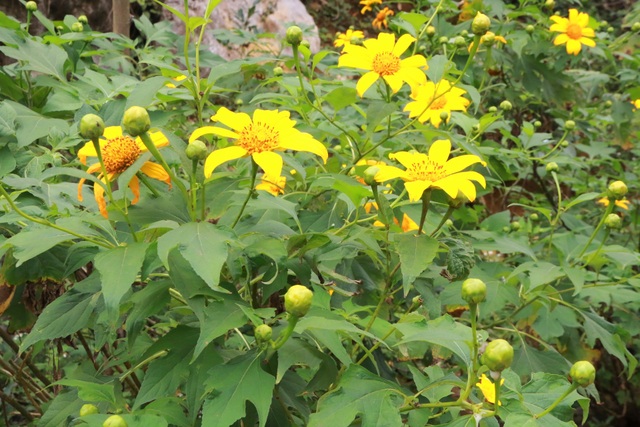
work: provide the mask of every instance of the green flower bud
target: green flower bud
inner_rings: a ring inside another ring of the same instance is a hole
[[[274,76],[278,77],[283,75],[283,68],[278,66],[273,68],[273,72]]]
[[[95,405],[91,404],[84,404],[80,409],[79,413],[80,417],[83,417],[88,415],[100,413],[98,409]]]
[[[537,213],[532,213],[529,218],[530,218],[531,221],[536,222],[539,220],[539,217]]]
[[[82,32],[84,28],[82,23],[80,22],[74,22],[71,27],[72,32]]]
[[[469,35],[468,31],[466,30],[462,30],[460,34],[461,36],[466,37]]]
[[[489,30],[491,23],[490,18],[486,15],[480,12],[478,12],[474,18],[471,25],[472,32],[476,35],[483,35]]]
[[[483,44],[487,46],[491,46],[494,44],[495,40],[495,34],[485,34],[483,40]]]
[[[608,196],[613,198],[617,200],[621,200],[627,194],[628,190],[627,185],[622,181],[618,180],[610,183],[608,187]]]
[[[208,153],[207,147],[205,143],[199,140],[195,140],[190,142],[186,148],[185,152],[187,157],[191,160],[202,160],[206,158]]]
[[[59,25],[55,27],[55,29],[58,34],[62,34],[64,32],[65,28],[62,26]]]
[[[133,106],[125,111],[122,124],[126,132],[133,137],[137,137],[150,129],[150,118],[146,109],[138,106]]]
[[[568,147],[569,146],[569,142],[565,140],[561,142],[560,146],[564,148]]]
[[[555,1],[553,0],[546,0],[544,4],[545,7],[551,9],[555,6]]]
[[[255,338],[258,343],[265,343],[270,341],[272,336],[272,328],[265,324],[264,324],[257,326],[254,330],[254,334]]]
[[[613,213],[608,215],[605,219],[604,224],[607,228],[612,229],[620,229],[622,226],[622,220],[620,216],[616,214]]]
[[[504,111],[511,111],[513,107],[510,101],[506,100],[505,100],[500,103],[500,109],[502,109]]]
[[[604,20],[600,22],[600,25],[603,26],[603,27],[608,25],[608,21]]]
[[[542,125],[541,121],[537,120],[534,123],[534,127],[537,128],[541,127]]]
[[[474,278],[469,278],[463,282],[461,296],[467,303],[476,305],[485,300],[487,292],[487,286],[482,280]]]
[[[363,176],[364,182],[368,185],[375,185],[378,183],[375,179],[376,174],[379,172],[379,167],[374,165],[369,167],[364,171]]]
[[[454,224],[452,220],[448,219],[445,222],[445,226],[449,228],[453,226]]]
[[[284,296],[285,310],[291,315],[297,317],[302,317],[307,314],[311,306],[313,296],[313,292],[306,287],[301,285],[292,285]]]
[[[449,37],[443,36],[439,38],[438,41],[441,44],[447,44],[449,39],[447,38]]]
[[[88,19],[86,15],[82,15],[78,17],[78,21],[84,25],[87,25],[88,23]]]
[[[421,306],[424,302],[423,298],[419,295],[418,295],[412,298],[412,305],[417,307]]]
[[[556,162],[548,162],[550,163],[546,164],[545,168],[548,173],[558,171],[559,168]]]
[[[612,27],[608,27],[607,29],[607,33],[611,34],[614,33],[615,29]]]
[[[514,221],[510,223],[510,226],[511,230],[516,231],[520,230],[521,226],[520,222],[518,221]]]
[[[434,36],[436,32],[436,28],[434,26],[430,25],[429,25],[426,30],[426,34],[428,37],[432,37]]]
[[[103,426],[104,427],[128,427],[126,421],[119,415],[112,415],[104,421]]]
[[[446,123],[448,121],[449,117],[449,112],[445,111],[442,111],[439,116],[442,121]]]
[[[103,122],[102,118],[94,114],[87,114],[82,117],[80,122],[79,129],[80,135],[84,138],[91,140],[96,139],[103,135],[105,127],[104,120]]]
[[[491,113],[496,113],[498,110],[496,106],[492,106],[490,107],[489,107],[488,111]]]
[[[496,339],[488,344],[482,356],[482,363],[486,365],[491,371],[500,372],[509,367],[513,361],[514,353],[513,347],[504,339]]]
[[[235,100],[235,104],[238,106],[242,106],[244,103],[243,99],[242,98],[238,98]]]
[[[467,46],[467,42],[464,37],[460,36],[456,36],[458,37],[455,37],[454,42],[455,46],[459,48],[463,48]]]
[[[635,32],[639,32],[640,30],[640,22],[634,22],[631,28],[632,31]]]
[[[535,26],[530,24],[525,27],[525,31],[529,34],[532,34],[535,30]]]
[[[511,231],[510,227],[509,226],[505,226],[502,228],[503,232],[507,233]]]
[[[592,363],[588,361],[579,361],[574,363],[570,370],[570,376],[572,381],[583,387],[586,387],[594,383],[596,374],[596,370]]]
[[[300,27],[294,25],[287,28],[286,33],[286,41],[290,44],[296,46],[300,45],[303,39],[303,33]]]
[[[34,1],[28,1],[25,5],[27,11],[32,13],[38,10],[38,7],[36,2]]]
[[[571,120],[567,120],[564,125],[565,129],[570,131],[571,130],[575,129],[576,124],[575,121]]]
[[[611,100],[606,100],[604,104],[604,105],[606,108],[610,108],[613,104]]]
[[[302,46],[307,47],[305,48],[310,48],[310,42],[307,40],[302,40],[300,44]]]
[[[472,133],[479,133],[480,131],[480,125],[478,124],[474,124],[472,127]]]

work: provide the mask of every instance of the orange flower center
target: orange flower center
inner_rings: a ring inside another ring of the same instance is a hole
[[[411,182],[416,181],[427,181],[434,182],[446,177],[446,172],[443,165],[435,162],[429,159],[425,160],[421,160],[412,164],[407,170],[408,176],[407,180]]]
[[[250,154],[273,150],[278,147],[280,138],[279,131],[273,127],[260,122],[256,122],[247,126],[240,131],[240,136],[237,141],[237,145],[245,149]]]
[[[390,52],[379,52],[373,59],[372,66],[372,70],[382,76],[393,75],[399,71],[400,67],[400,58]]]
[[[128,136],[121,136],[108,140],[107,144],[102,149],[103,162],[108,173],[113,174],[122,173],[136,161],[142,152],[135,140]]]
[[[570,23],[567,28],[566,34],[572,39],[577,40],[581,39],[582,35],[582,27],[578,24],[574,23]]]
[[[442,109],[446,106],[447,102],[446,96],[442,95],[441,96],[434,100],[432,100],[432,102],[429,107],[429,109],[434,110],[438,110]]]

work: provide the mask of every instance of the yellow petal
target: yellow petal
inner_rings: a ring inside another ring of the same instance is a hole
[[[205,161],[204,168],[204,174],[206,178],[210,177],[214,169],[218,167],[221,164],[234,159],[240,158],[247,155],[247,151],[243,148],[238,146],[231,146],[216,150],[210,153]]]
[[[582,45],[579,41],[571,39],[570,38],[567,42],[566,47],[567,53],[570,54],[576,55],[581,52]]]
[[[108,213],[106,207],[106,202],[104,196],[105,191],[103,187],[97,183],[94,183],[93,189],[94,191],[94,197],[97,203],[100,212],[103,217],[108,218]]]
[[[108,140],[113,139],[123,136],[122,128],[119,126],[109,126],[111,127],[106,127],[102,136]]]
[[[430,160],[438,164],[443,165],[447,162],[451,149],[451,142],[448,140],[437,140],[430,147],[428,155]]]
[[[309,152],[317,155],[322,158],[325,164],[329,156],[326,147],[320,142],[314,139],[310,134],[301,132],[295,129],[291,129],[290,131],[283,134],[278,148],[285,150],[289,149],[297,151]]]
[[[145,162],[141,168],[140,171],[148,176],[157,180],[162,181],[166,183],[171,187],[171,179],[169,175],[165,169],[160,165],[156,163],[150,162]]]
[[[583,28],[587,27],[589,23],[589,15],[586,13],[582,13],[582,12],[578,14],[577,20],[580,26]]]
[[[461,171],[466,168],[476,163],[485,163],[478,156],[472,155],[463,155],[451,159],[446,162],[445,167],[446,174],[449,175]]]
[[[404,81],[408,83],[411,88],[415,87],[425,83],[426,81],[426,77],[425,73],[421,70],[417,68],[400,68],[396,74],[399,77]]]
[[[571,9],[569,9],[569,22],[573,23],[577,23],[578,19],[578,13],[577,9],[573,8]]]
[[[158,131],[152,131],[154,132],[149,132],[149,135],[154,145],[159,148],[169,145],[169,141],[168,139],[162,132]]]
[[[486,181],[483,175],[477,172],[473,171],[463,171],[465,172],[460,172],[456,174],[452,175],[453,176],[460,180],[476,181],[477,182],[484,188],[486,188]]]
[[[412,36],[408,34],[403,34],[398,40],[393,48],[392,53],[397,56],[400,57],[409,47],[416,39]]]
[[[93,142],[89,141],[83,145],[83,147],[79,149],[77,154],[78,158],[82,164],[86,164],[86,157],[97,157],[97,153],[94,146]],[[106,142],[100,140],[100,146],[102,147]]]
[[[418,224],[413,221],[406,213],[404,213],[401,227],[404,232],[418,230],[419,227]]]
[[[248,126],[252,124],[251,119],[248,114],[244,113],[236,113],[231,111],[225,107],[221,107],[214,116],[211,117],[212,120],[217,121],[225,125],[234,130],[239,131]]]
[[[131,199],[131,204],[134,205],[139,201],[140,195],[140,188],[139,181],[138,177],[134,175],[128,185],[132,192],[134,196],[132,200]]]
[[[83,200],[83,196],[82,193],[83,185],[86,180],[85,178],[81,178],[79,182],[78,181],[77,192],[77,197],[80,202],[84,201]]]
[[[380,33],[377,39],[378,43],[377,44],[379,51],[384,52],[392,52],[394,49],[395,39],[395,35],[391,33]]]
[[[401,60],[401,68],[413,67],[418,68],[428,69],[427,62],[425,57],[421,55],[414,55]]]
[[[204,135],[212,134],[227,138],[236,138],[234,139],[240,138],[238,134],[231,130],[213,126],[205,126],[195,130],[191,135],[189,139],[190,143]]]
[[[557,32],[566,33],[567,29],[567,25],[565,24],[553,24],[552,26],[551,24],[550,31],[553,32]]]
[[[384,76],[383,77],[391,89],[393,93],[397,93],[400,89],[402,87],[403,81],[397,74]]]
[[[569,36],[566,34],[560,34],[554,39],[553,44],[557,46],[565,43],[569,40],[570,40]]]
[[[371,70],[372,66],[372,54],[364,47],[352,44],[344,47],[343,54],[339,58],[338,66],[342,67],[348,67]]]
[[[596,46],[596,44],[594,40],[589,38],[583,37],[578,41],[581,43],[587,46],[594,47]]]
[[[282,157],[278,154],[272,151],[266,151],[262,152],[253,153],[252,156],[253,160],[262,168],[267,176],[275,176],[277,177],[281,175],[283,163]]]
[[[420,200],[425,190],[431,186],[431,181],[419,180],[421,181],[405,182],[405,187],[408,193],[410,201],[414,202]]]
[[[371,71],[369,71],[362,76],[358,81],[356,85],[356,90],[359,96],[362,98],[364,94],[379,77],[380,77],[378,73]]]
[[[583,28],[582,31],[582,36],[585,37],[591,37],[591,38],[595,37],[595,33],[593,29],[591,28]]]
[[[399,152],[389,154],[389,158],[397,161],[401,164],[407,169],[417,163],[428,161],[428,156],[422,153],[414,152],[401,151]]]
[[[380,165],[379,170],[374,177],[377,182],[383,182],[388,180],[397,178],[405,176],[405,171],[393,166],[384,165]]]

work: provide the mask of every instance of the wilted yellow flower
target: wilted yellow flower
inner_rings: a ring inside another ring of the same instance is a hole
[[[387,20],[388,16],[390,16],[394,15],[394,11],[389,9],[390,8],[386,7],[385,8],[379,11],[376,17],[372,22],[373,27],[379,29],[377,30],[382,30],[383,25],[385,27],[383,28],[388,28],[388,24]]]
[[[409,111],[409,118],[418,117],[419,122],[423,123],[429,121],[437,128],[442,121],[442,113],[445,112],[449,120],[451,111],[466,111],[470,101],[462,97],[467,92],[462,89],[456,87],[452,87],[448,80],[443,79],[437,83],[429,81],[412,89],[411,97],[414,101],[408,103],[405,107],[403,111]]]
[[[628,199],[624,198],[620,200],[615,200],[614,204],[622,209],[627,210],[629,210],[629,205],[630,201]],[[603,198],[597,200],[597,202],[605,207],[608,207],[610,203],[609,199],[607,197],[603,197]]]
[[[577,55],[581,50],[583,44],[592,47],[596,45],[592,38],[596,36],[593,29],[588,27],[589,21],[589,15],[586,13],[578,12],[577,9],[569,9],[569,19],[558,16],[551,16],[550,19],[555,23],[550,27],[550,31],[563,33],[557,36],[554,40],[554,45],[566,44],[566,49],[568,54]]]
[[[334,42],[335,47],[347,46],[356,40],[364,38],[364,34],[363,31],[357,30],[347,29],[345,33],[338,33],[336,40]]]
[[[410,201],[416,201],[420,200],[425,190],[432,188],[439,188],[446,192],[448,196],[454,199],[461,193],[471,201],[476,199],[476,189],[472,181],[478,182],[484,188],[486,184],[485,178],[477,172],[471,171],[461,172],[467,167],[476,163],[487,164],[475,155],[463,155],[447,160],[451,150],[451,144],[449,140],[438,140],[433,143],[429,150],[429,155],[416,152],[399,152],[390,154],[389,157],[398,161],[406,168],[406,171],[393,166],[380,165],[380,170],[376,175],[375,179],[380,182],[396,178],[402,178],[405,182],[405,187],[408,193]]]
[[[364,7],[361,10],[361,14],[365,14],[367,11],[371,11],[372,9],[371,5],[377,4],[381,4],[383,0],[362,0],[358,3]]]
[[[481,391],[488,402],[495,404],[495,386],[493,382],[484,374],[482,374],[481,378],[479,383],[476,383],[476,385]],[[504,378],[501,378],[500,386],[504,384]],[[500,406],[503,404],[499,400],[498,405]]]
[[[280,194],[284,194],[284,191],[286,183],[286,177],[282,176],[276,178],[272,178],[267,175],[263,176],[260,184],[256,185],[255,189],[265,191],[273,195],[273,196],[277,196]]]
[[[396,42],[395,35],[387,33],[380,33],[376,39],[366,39],[363,46],[351,44],[345,47],[338,63],[340,67],[349,67],[368,70],[358,81],[356,87],[357,93],[361,96],[381,77],[385,80],[394,94],[402,87],[403,81],[413,87],[426,82],[426,76],[422,69],[427,69],[426,59],[421,55],[414,55],[404,59],[399,58],[416,39],[410,35],[406,34],[400,37]]]

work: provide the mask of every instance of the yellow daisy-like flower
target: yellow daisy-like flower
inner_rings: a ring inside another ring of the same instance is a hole
[[[356,40],[365,38],[363,31],[357,30],[347,29],[345,33],[338,33],[336,40],[334,42],[334,47],[348,46]]]
[[[255,109],[252,117],[245,113],[235,113],[222,106],[211,119],[227,126],[232,129],[227,129],[215,126],[206,126],[196,129],[189,138],[189,143],[205,135],[212,134],[222,137],[235,139],[235,145],[215,150],[207,157],[204,167],[204,173],[207,178],[211,176],[214,169],[223,163],[231,160],[249,156],[262,168],[267,176],[280,178],[283,164],[282,157],[274,151],[287,149],[314,153],[322,158],[325,163],[328,157],[327,149],[323,144],[313,138],[310,134],[301,132],[294,128],[296,121],[292,120],[288,111],[268,110]]]
[[[577,55],[581,50],[583,44],[587,46],[594,47],[596,44],[594,40],[595,34],[594,30],[588,27],[589,21],[589,14],[580,12],[576,9],[569,9],[569,19],[558,16],[551,16],[550,19],[555,23],[550,27],[550,31],[563,33],[557,36],[554,40],[554,45],[566,44],[566,49],[568,54]]]
[[[629,210],[629,205],[630,201],[628,199],[624,198],[620,200],[615,200],[614,204],[618,207],[625,210]],[[608,207],[610,203],[609,199],[607,197],[603,197],[603,198],[597,200],[596,202],[604,206],[604,207]]]
[[[389,157],[396,160],[407,169],[403,170],[393,166],[379,166],[380,170],[375,177],[376,181],[383,182],[391,179],[400,178],[405,181],[405,187],[408,193],[410,201],[416,201],[420,200],[425,190],[432,188],[437,188],[446,192],[448,196],[454,199],[461,193],[471,201],[476,199],[476,189],[472,181],[478,182],[484,189],[486,185],[485,177],[477,172],[471,171],[461,172],[467,167],[476,163],[486,164],[476,155],[463,155],[447,160],[451,150],[451,144],[449,140],[438,140],[433,143],[429,150],[429,155],[416,152],[399,152],[390,154]]]
[[[120,126],[105,127],[103,137],[99,141],[100,149],[107,174],[106,178],[101,172],[101,166],[98,161],[87,168],[88,173],[100,172],[98,177],[103,183],[111,182],[120,174],[127,170],[147,149],[140,138],[133,138],[124,134]],[[158,164],[151,162],[145,162],[139,171],[150,177],[167,183],[171,186],[171,181],[167,172]],[[96,201],[100,212],[104,217],[108,218],[104,194],[105,190],[101,185],[94,184],[93,188]],[[98,157],[93,142],[89,141],[78,152],[78,158],[82,164],[86,165],[88,157]],[[134,195],[131,204],[137,204],[140,195],[139,180],[134,175],[128,185]],[[160,132],[150,132],[149,134],[156,147],[163,147],[169,144],[168,139]],[[78,184],[78,200],[83,201],[82,188],[85,181],[83,177]]]
[[[393,10],[391,10],[387,7],[385,7],[385,8],[379,11],[376,17],[372,22],[373,27],[379,29],[377,30],[382,30],[382,27],[387,28],[388,28],[388,25],[387,18],[395,14]]]
[[[479,383],[476,383],[476,386],[480,389],[484,396],[486,400],[490,403],[495,404],[495,387],[493,382],[484,374],[482,374],[481,378]],[[500,386],[504,384],[504,378],[501,378]],[[500,406],[503,404],[499,400],[498,405]]]
[[[362,0],[358,3],[364,7],[361,10],[361,14],[365,14],[367,11],[371,11],[372,9],[372,5],[377,4],[381,4],[383,0]]]
[[[358,81],[356,87],[357,93],[361,96],[381,77],[385,80],[394,94],[402,87],[403,81],[413,87],[426,82],[426,76],[422,69],[427,69],[426,59],[421,55],[414,55],[404,59],[399,58],[416,39],[410,35],[406,34],[400,37],[396,42],[395,35],[387,33],[380,33],[376,39],[368,39],[364,41],[364,46],[353,45],[345,46],[343,53],[339,59],[339,66],[369,70]]]
[[[265,175],[263,176],[260,184],[256,185],[255,189],[265,191],[273,195],[273,196],[277,196],[280,194],[284,194],[284,191],[286,183],[286,176],[281,176],[276,178],[272,178]]]
[[[449,81],[444,79],[437,83],[429,81],[422,85],[416,87],[412,90],[411,97],[414,101],[408,103],[403,111],[409,111],[409,118],[418,117],[419,122],[423,123],[429,120],[437,129],[442,121],[441,113],[447,112],[447,120],[449,120],[451,111],[466,111],[470,101],[461,96],[467,93],[462,89],[456,87],[452,87]]]

